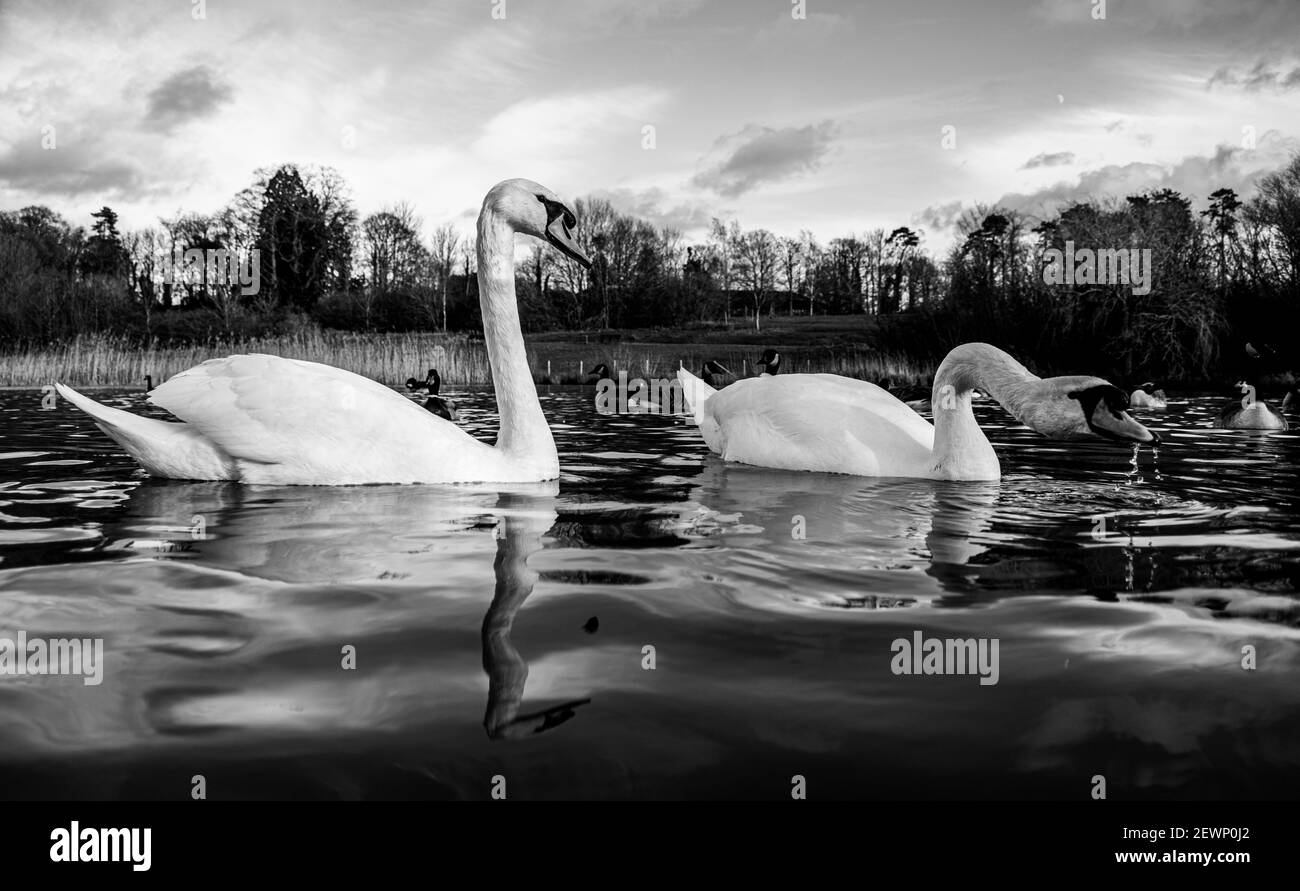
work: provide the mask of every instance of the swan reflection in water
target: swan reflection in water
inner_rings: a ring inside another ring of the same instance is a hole
[[[490,739],[518,738],[552,729],[572,718],[577,708],[590,702],[590,698],[570,701],[538,712],[519,714],[528,674],[528,665],[510,640],[515,617],[537,583],[538,573],[527,565],[528,557],[542,548],[541,538],[552,526],[557,514],[552,508],[542,508],[529,495],[503,494],[499,506],[501,513],[496,557],[494,561],[495,592],[482,624],[482,649],[483,667],[489,678],[489,690],[484,725]]]
[[[797,601],[820,597],[819,606],[883,607],[909,606],[916,584],[900,589],[897,569],[915,567],[939,582],[942,591],[965,595],[978,586],[981,575],[991,570],[980,562],[996,542],[989,535],[1004,485],[998,481],[960,482],[843,476],[756,468],[709,458],[690,496],[696,509],[682,518],[689,531],[708,537],[734,533],[758,537],[761,544],[754,546],[742,538],[729,539],[729,545],[744,552],[746,561],[758,560],[772,568],[761,575],[775,583],[798,586]],[[794,563],[803,568],[796,580],[779,568]],[[863,591],[861,596],[845,597],[845,591]]]
[[[397,486],[338,488],[311,487],[253,488],[226,483],[186,484],[148,481],[133,491],[128,514],[121,523],[105,530],[111,549],[168,554],[169,559],[199,563],[206,570],[275,583],[259,600],[280,596],[280,602],[270,604],[270,623],[302,626],[320,616],[294,617],[299,598],[275,592],[284,586],[308,586],[319,604],[332,598],[345,608],[366,610],[367,635],[399,633],[424,619],[429,602],[418,590],[419,580],[436,578],[439,601],[475,598],[480,609],[483,572],[491,558],[495,582],[492,597],[481,624],[482,666],[489,680],[484,726],[491,739],[512,739],[548,731],[570,720],[590,698],[571,699],[537,711],[522,711],[528,665],[511,640],[514,620],[539,579],[528,558],[543,548],[542,540],[555,523],[558,483],[517,484],[509,488]],[[416,584],[415,597],[396,598],[394,615],[384,618],[383,597],[370,582]],[[358,657],[374,663],[373,646],[360,645]],[[353,625],[358,621],[344,614],[339,623]],[[223,610],[206,610],[210,617],[220,618]],[[495,539],[495,558],[485,551]]]
[[[677,518],[689,535],[725,546],[709,558],[748,584],[740,596],[753,598],[752,590],[760,588],[800,605],[853,608],[900,607],[931,599],[949,606],[991,602],[1010,596],[1056,593],[1113,596],[1196,582],[1197,566],[1160,561],[1158,548],[1148,547],[1163,523],[1213,523],[1218,512],[1199,502],[1182,499],[1143,484],[1141,478],[1114,472],[1073,480],[1019,476],[988,482],[871,478],[772,470],[731,463],[710,456],[687,496],[692,506]],[[1098,516],[1106,516],[1105,534],[1097,534]],[[796,577],[787,571],[792,564],[801,567]]]
[[[590,700],[583,689],[547,690],[549,702],[530,708],[524,700],[530,667],[512,639],[516,619],[540,578],[529,561],[545,547],[578,548],[585,530],[601,538],[601,549],[618,548],[618,530],[583,513],[583,504],[559,505],[557,483],[517,485],[504,492],[484,487],[256,487],[147,481],[132,491],[126,515],[104,529],[111,549],[156,555],[150,588],[173,587],[150,608],[125,617],[154,654],[223,656],[232,663],[230,675],[199,663],[162,662],[144,697],[155,729],[166,734],[235,726],[298,728],[380,725],[407,719],[449,696],[465,695],[469,666],[448,661],[464,648],[447,636],[472,622],[477,625],[487,692],[482,724],[491,739],[518,739],[549,731],[573,719]],[[900,560],[924,562],[930,575],[951,591],[975,586],[968,564],[982,554],[999,485],[856,479],[745,468],[710,461],[696,481],[693,502],[654,505],[624,533],[640,540],[656,524],[677,529],[678,534],[656,533],[690,563],[714,558],[699,545],[701,524],[733,525],[723,514],[741,514],[778,549],[798,548],[808,590],[819,593],[871,590],[873,606],[908,605],[911,595],[890,584],[889,575]],[[328,643],[356,643],[360,687],[343,687],[318,653],[305,664],[293,655]],[[744,565],[734,565],[726,582],[742,597],[765,594]],[[789,517],[797,512],[808,520],[807,541],[792,540]],[[490,603],[484,585],[489,563],[493,567]],[[638,553],[655,561],[664,546]],[[278,702],[302,709],[284,715]],[[791,577],[778,564],[772,576]]]

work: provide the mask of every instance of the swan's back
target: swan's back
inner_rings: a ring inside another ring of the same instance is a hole
[[[1140,388],[1132,392],[1129,398],[1131,408],[1151,408],[1156,409],[1168,407],[1168,402],[1163,390],[1156,390],[1152,393]]]
[[[929,476],[933,468],[934,428],[912,409],[875,384],[829,374],[794,374],[741,380],[715,393],[704,404],[705,417],[718,425],[717,452],[726,460],[781,469],[849,473],[867,476]]]
[[[177,416],[236,461],[243,481],[272,483],[429,482],[486,479],[481,474],[494,470],[495,451],[392,389],[350,372],[312,362],[255,354],[209,360],[170,379],[150,393],[150,401]]]
[[[1284,431],[1290,428],[1287,419],[1262,401],[1255,401],[1247,407],[1235,401],[1222,408],[1219,416],[1220,426],[1229,429],[1275,430]]]

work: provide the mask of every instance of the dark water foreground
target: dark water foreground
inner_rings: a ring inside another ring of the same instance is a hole
[[[708,456],[694,429],[672,418],[598,416],[587,392],[570,387],[543,394],[565,467],[560,484],[497,492],[464,487],[261,488],[151,481],[70,406],[42,410],[39,391],[0,391],[0,637],[103,637],[106,657],[101,685],[66,676],[0,676],[0,794],[10,798],[189,798],[193,775],[205,777],[208,798],[486,798],[504,782],[508,798],[788,798],[796,774],[813,798],[1087,798],[1100,774],[1110,799],[1293,798],[1300,794],[1300,436],[1208,430],[1221,399],[1197,399],[1142,416],[1166,439],[1157,459],[1144,449],[1135,472],[1124,446],[1047,444],[989,405],[978,410],[1004,464],[1001,484],[854,479],[727,466]],[[998,640],[998,677],[895,675],[893,641],[922,637]],[[470,430],[491,435],[490,393],[466,395]],[[139,409],[139,393],[104,397],[110,404]],[[1241,667],[1248,646],[1257,667]]]

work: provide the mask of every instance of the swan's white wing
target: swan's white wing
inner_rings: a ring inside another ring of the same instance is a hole
[[[874,384],[830,374],[795,374],[742,380],[712,395],[705,403],[706,419],[716,423],[720,431],[720,454],[728,460],[781,469],[834,472],[871,476],[929,476],[933,462],[934,428],[907,405]]]
[[[400,394],[372,380],[323,364],[264,355],[241,355],[207,361],[168,380],[151,393],[150,400],[185,421],[238,462],[245,482],[326,484],[392,482],[435,482],[490,479],[500,457],[494,450]]]

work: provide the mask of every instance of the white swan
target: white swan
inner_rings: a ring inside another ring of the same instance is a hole
[[[1133,391],[1129,397],[1131,408],[1166,409],[1168,405],[1167,397],[1163,389],[1157,389],[1153,382],[1145,382]]]
[[[974,417],[970,396],[976,387],[989,394],[1025,425],[1056,439],[1102,438],[1138,442],[1158,441],[1157,437],[1126,413],[1127,398],[1123,391],[1100,378],[1085,376],[1039,379],[1008,354],[988,344],[972,343],[953,348],[939,367],[933,385],[934,426],[876,384],[831,374],[795,374],[742,380],[717,391],[683,368],[678,371],[684,394],[708,447],[726,460],[772,468],[862,475],[987,481],[1000,478],[1000,466],[993,449]]]
[[[585,265],[590,264],[573,239],[574,213],[549,190],[526,179],[511,179],[494,186],[484,199],[477,230],[478,279],[485,338],[500,418],[497,444],[491,447],[383,384],[331,366],[264,355],[235,356],[207,361],[173,377],[151,393],[149,400],[182,420],[183,424],[146,418],[100,404],[61,384],[57,392],[95,419],[96,424],[154,476],[278,485],[336,485],[388,483],[534,482],[559,477],[558,455],[526,359],[514,288],[514,234],[519,233],[540,237]]]

